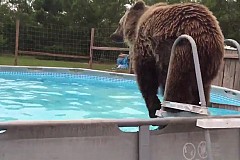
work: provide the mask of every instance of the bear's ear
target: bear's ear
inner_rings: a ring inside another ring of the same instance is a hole
[[[132,8],[132,9],[137,10],[143,10],[145,7],[145,2],[141,0],[140,0],[136,2]]]
[[[126,10],[130,10],[131,7],[133,7],[129,4],[125,4],[124,6],[126,7]]]

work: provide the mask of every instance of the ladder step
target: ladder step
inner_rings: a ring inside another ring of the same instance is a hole
[[[208,115],[208,109],[209,108],[200,106],[189,104],[181,103],[166,101],[165,100],[162,104],[163,107],[169,108],[176,109],[180,110],[194,113],[204,115]]]

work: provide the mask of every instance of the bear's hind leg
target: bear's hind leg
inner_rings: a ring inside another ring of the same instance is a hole
[[[191,104],[191,101],[192,103],[194,97],[193,96],[191,92],[191,87],[189,84],[189,80],[187,75],[183,75],[179,76],[179,73],[173,73],[172,75],[171,73],[171,78],[169,80],[168,85],[166,89],[165,96],[165,101],[169,101],[173,102],[182,103]],[[171,112],[176,113],[174,112],[179,112],[179,110],[168,108],[164,108],[165,111]]]
[[[207,107],[210,106],[210,95],[211,87],[211,83],[207,83],[205,84],[204,85],[204,90],[206,103]]]

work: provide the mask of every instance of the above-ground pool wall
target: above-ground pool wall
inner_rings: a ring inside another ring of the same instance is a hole
[[[213,85],[215,85],[232,89],[239,90],[240,92],[240,64],[238,55],[236,50],[234,50],[226,49],[225,52],[224,63],[223,63],[221,68],[219,71],[218,75],[213,82]]]
[[[181,119],[169,119],[174,121],[163,120],[168,126],[161,130],[150,132],[150,137],[148,134],[142,135],[144,140],[140,142],[138,132],[128,133],[120,131],[115,122],[105,121],[55,122],[49,123],[50,122],[8,124],[1,123],[0,128],[4,128],[8,130],[4,133],[0,134],[0,159],[3,160],[138,160],[141,155],[146,157],[139,160],[206,160],[208,157],[203,129],[196,127],[196,118],[179,120]],[[239,153],[240,146],[239,129],[217,129],[210,132],[211,133],[212,147],[214,160],[240,160]]]

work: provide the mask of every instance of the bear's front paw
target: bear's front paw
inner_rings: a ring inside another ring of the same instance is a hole
[[[159,101],[156,102],[158,103],[155,103],[154,107],[151,107],[150,111],[149,109],[149,117],[152,118],[157,118],[158,116],[156,114],[157,111],[161,109],[161,102]]]

